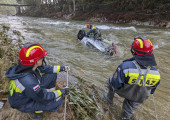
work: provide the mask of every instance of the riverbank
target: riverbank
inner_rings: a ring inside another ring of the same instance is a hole
[[[40,8],[30,9],[28,10],[23,12],[21,15],[26,16],[39,17],[43,17],[59,19],[70,20],[75,20],[93,22],[100,22],[118,24],[125,24],[136,25],[151,26],[167,28],[170,28],[170,11],[165,11],[165,12],[153,10],[147,10],[149,9],[138,11],[133,11],[121,12],[117,12],[109,10],[110,9],[106,7],[101,9],[94,10],[87,12],[80,11],[72,12],[56,12],[55,8],[54,10],[52,5],[50,8],[50,5],[42,5],[38,7]]]

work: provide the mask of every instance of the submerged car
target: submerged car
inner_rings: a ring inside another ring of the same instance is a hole
[[[77,35],[77,39],[81,41],[83,43],[88,46],[91,46],[97,49],[102,52],[111,56],[118,56],[117,47],[118,46],[113,43],[110,44],[109,41],[101,39],[100,37],[100,39],[96,39],[96,41],[94,38],[90,38],[86,35],[85,30],[82,29],[81,31],[80,29]]]

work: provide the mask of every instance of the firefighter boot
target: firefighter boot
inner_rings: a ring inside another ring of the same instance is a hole
[[[30,113],[28,114],[31,119],[41,119],[43,115],[43,112],[36,111],[35,113]]]
[[[105,95],[103,95],[105,100],[107,100],[110,104],[114,104],[113,103],[114,92],[110,90],[109,91],[106,95],[106,93],[103,94]]]

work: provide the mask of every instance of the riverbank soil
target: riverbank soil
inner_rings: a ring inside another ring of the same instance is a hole
[[[160,27],[164,27],[169,28],[170,26],[170,12],[160,12],[160,13],[149,10],[145,10],[136,12],[131,11],[127,12],[110,12],[97,10],[92,12],[83,14],[84,13],[80,12],[74,17],[72,18],[75,20],[88,20],[94,22],[103,22],[123,24],[128,24],[143,25],[147,25]]]
[[[31,114],[25,113],[23,113],[15,109],[12,109],[9,104],[8,101],[6,101],[4,106],[3,107],[0,111],[0,120],[32,120],[31,116],[29,115]],[[63,106],[56,112],[44,112],[42,116],[41,120],[60,120],[64,119],[64,103]],[[74,115],[72,114],[74,114],[71,110],[70,106],[68,104],[67,106],[67,114],[66,116],[67,120],[72,120],[74,119]]]
[[[66,12],[58,11],[56,10],[54,5],[40,5],[39,7],[35,7],[25,11],[20,15],[22,15],[26,16],[41,17],[55,18],[59,19],[76,20],[86,21],[93,22],[104,22],[118,24],[125,24],[140,25],[153,26],[170,28],[170,11],[161,11],[148,9],[140,10],[134,10],[136,11],[131,10],[125,11],[127,10],[122,11],[118,11],[114,10],[113,6],[109,6],[105,5],[101,6],[101,8],[95,8],[86,11],[78,10],[74,13],[75,12]]]

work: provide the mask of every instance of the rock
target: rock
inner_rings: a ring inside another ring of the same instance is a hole
[[[1,100],[0,102],[0,108],[1,110],[4,104]]]
[[[72,18],[72,14],[67,14],[63,15],[63,18],[68,20]]]
[[[62,13],[63,12],[57,12],[56,14],[58,18],[61,18],[63,16]]]
[[[159,25],[159,27],[166,27],[166,23],[164,22],[160,22]]]
[[[169,21],[166,25],[166,28],[170,28],[170,23]]]

